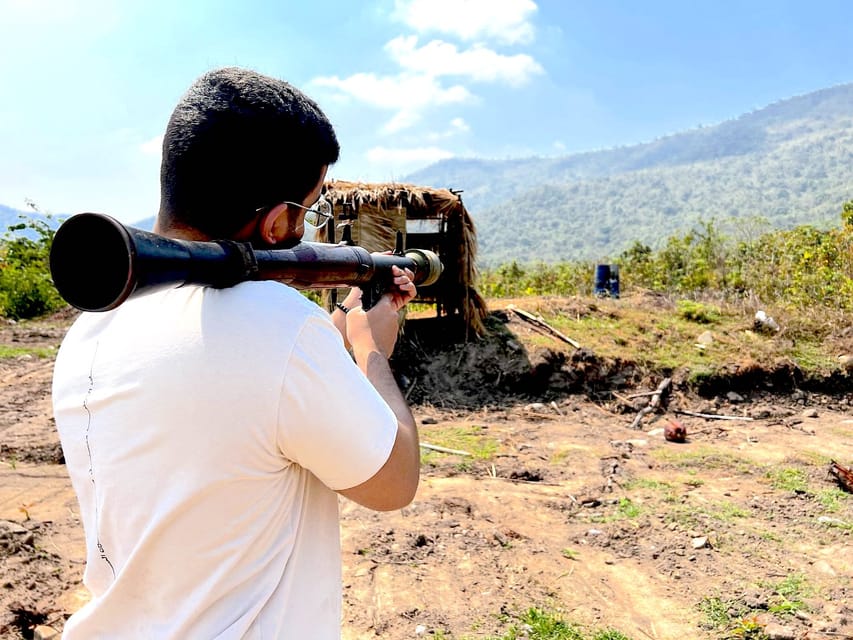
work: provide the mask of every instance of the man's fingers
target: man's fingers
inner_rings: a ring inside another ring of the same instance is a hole
[[[415,283],[413,282],[414,274],[410,269],[402,269],[397,266],[392,266],[392,271],[394,289],[390,291],[390,300],[397,310],[401,309],[416,296],[417,292]]]

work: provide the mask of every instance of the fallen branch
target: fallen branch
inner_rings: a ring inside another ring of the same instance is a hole
[[[624,396],[614,391],[610,391],[611,395],[622,402],[626,404],[631,405],[630,399],[638,396],[635,395],[633,396]]]
[[[634,429],[639,429],[641,421],[646,415],[655,410],[651,405],[647,405],[647,406],[640,410],[635,417],[631,424],[629,428]]]
[[[576,341],[566,336],[550,325],[541,318],[533,315],[510,304],[507,308],[524,320],[540,328],[545,330],[563,341],[578,349],[580,348],[580,344]]]
[[[736,420],[753,421],[755,418],[744,416],[733,416],[701,413],[681,410],[675,410],[674,413],[684,415],[708,419],[725,420]]]
[[[642,392],[631,394],[625,397],[628,399],[634,399],[642,397],[653,396],[659,392],[657,391],[651,391],[647,392]]]
[[[431,450],[444,453],[460,455],[467,456],[471,456],[474,454],[461,450],[457,450],[430,444],[429,443],[421,442],[420,447]]]
[[[630,426],[631,429],[639,429],[642,420],[647,414],[656,410],[660,405],[662,397],[668,389],[671,383],[671,378],[664,378],[653,393],[649,404],[638,412]]]

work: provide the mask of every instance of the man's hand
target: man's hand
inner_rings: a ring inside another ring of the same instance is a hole
[[[396,266],[392,266],[393,286],[388,292],[392,298],[392,302],[398,311],[401,309],[416,296],[417,292],[416,286],[413,281],[414,275],[412,271],[408,269],[403,270]]]
[[[365,312],[361,306],[352,309],[346,316],[346,336],[353,349],[357,363],[360,356],[374,349],[380,352],[386,359],[390,357],[395,346],[399,328],[399,320],[398,311],[416,296],[416,287],[412,281],[413,274],[408,270],[404,270],[392,266],[393,288],[385,293],[371,309]]]

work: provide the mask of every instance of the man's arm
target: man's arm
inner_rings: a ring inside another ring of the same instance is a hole
[[[331,312],[331,318],[334,325],[342,335],[346,349],[350,351],[351,347],[347,336],[346,325],[346,312],[336,306]],[[348,310],[349,310],[361,305],[361,298],[362,294],[361,289],[353,286],[350,290],[344,300],[341,304]]]
[[[338,492],[365,507],[381,511],[399,509],[412,501],[418,486],[420,466],[420,454],[417,427],[409,406],[398,386],[388,363],[396,341],[398,329],[398,312],[416,293],[408,275],[395,267],[395,284],[399,287],[394,291],[384,295],[370,311],[366,312],[359,307],[349,312],[346,318],[346,331],[356,363],[396,416],[398,425],[396,439],[390,454],[384,465],[372,478],[355,487]]]
[[[397,418],[398,426],[396,438],[390,454],[385,463],[375,475],[363,483],[352,488],[339,491],[340,494],[368,508],[379,511],[387,511],[402,508],[411,502],[416,492],[419,480],[420,456],[418,434],[414,418],[405,400],[398,387],[385,357],[378,351],[372,351],[359,353],[359,349],[354,349],[356,361],[379,393],[391,408]]]

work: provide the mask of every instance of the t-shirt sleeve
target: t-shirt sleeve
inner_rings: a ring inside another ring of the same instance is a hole
[[[309,470],[332,490],[353,488],[371,478],[387,461],[396,438],[397,426],[396,416],[346,352],[341,335],[327,317],[308,317],[298,336],[284,373],[278,415],[278,446],[285,457]]]

